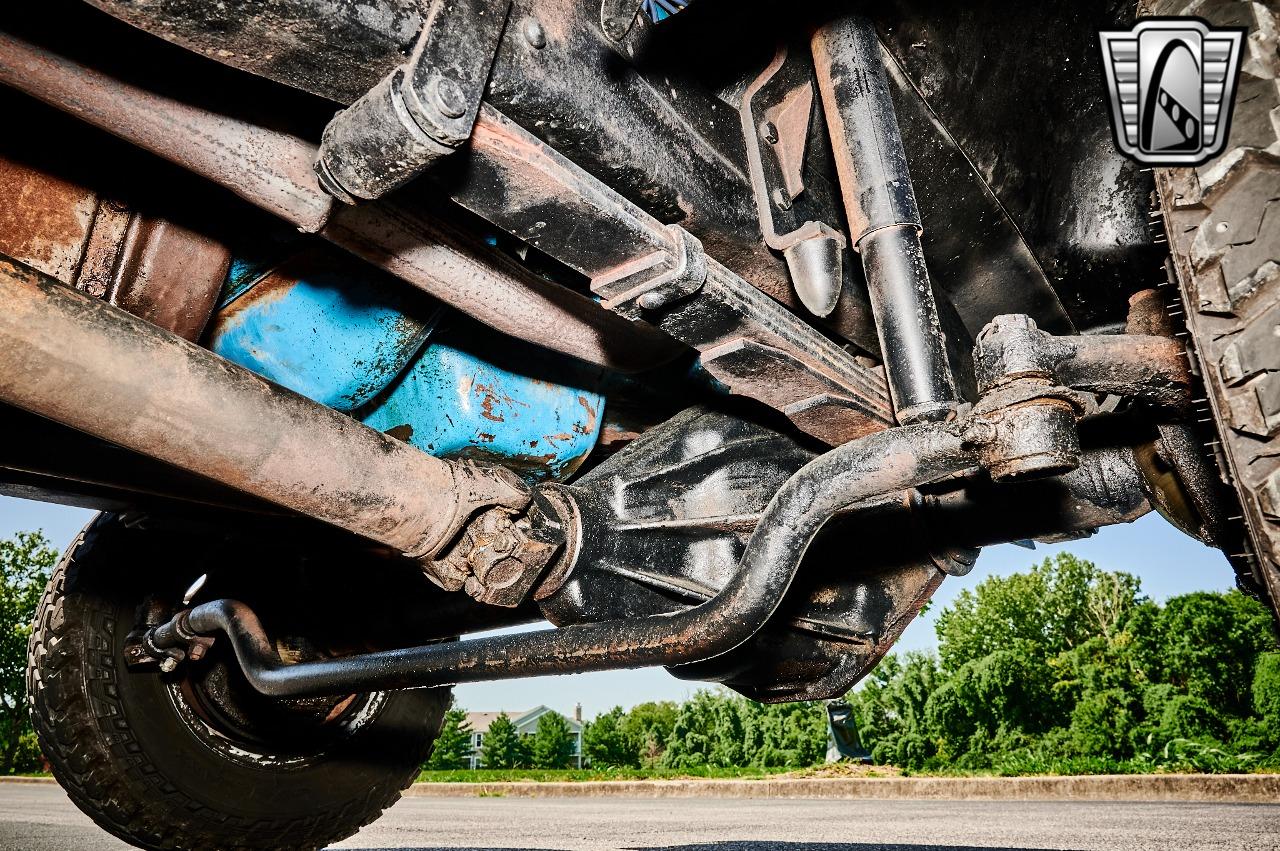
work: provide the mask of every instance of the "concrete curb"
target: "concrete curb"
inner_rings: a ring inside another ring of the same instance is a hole
[[[463,783],[415,783],[403,794],[413,797],[509,797],[754,798],[974,800],[1049,800],[1257,803],[1280,804],[1280,774],[1236,775],[1166,775],[1105,775],[1069,777],[965,778],[789,778],[734,780],[659,780],[633,781]],[[51,777],[0,776],[0,784],[56,784]]]
[[[963,778],[784,778],[749,780],[670,780],[585,782],[415,783],[404,794],[417,797],[521,797],[756,798],[976,800],[1040,800],[1280,803],[1280,775],[1108,775],[1071,777]]]

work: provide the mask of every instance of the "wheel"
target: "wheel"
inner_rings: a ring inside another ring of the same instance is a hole
[[[1194,362],[1205,385],[1207,410],[1197,416],[1217,424],[1218,437],[1211,441],[1223,478],[1238,493],[1240,508],[1229,513],[1239,525],[1235,543],[1224,546],[1240,578],[1241,587],[1277,606],[1280,601],[1280,394],[1280,138],[1280,52],[1276,13],[1265,4],[1241,0],[1168,0],[1149,4],[1149,14],[1200,16],[1214,25],[1248,26],[1229,139],[1224,153],[1199,168],[1158,169],[1155,177],[1180,300],[1171,305],[1171,316],[1185,316]]]
[[[270,701],[254,693],[240,677],[226,648],[169,675],[125,667],[124,644],[157,584],[172,588],[177,556],[193,548],[190,540],[177,535],[128,528],[119,519],[104,514],[89,525],[61,558],[39,606],[29,647],[27,686],[36,732],[55,776],[75,804],[107,831],[142,848],[196,851],[238,849],[316,849],[348,836],[378,816],[413,780],[438,731],[449,702],[448,688],[292,701]],[[290,638],[288,650],[300,658],[318,651]]]

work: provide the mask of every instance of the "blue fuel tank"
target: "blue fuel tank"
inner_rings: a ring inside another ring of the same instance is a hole
[[[592,389],[601,378],[598,371],[501,335],[447,309],[405,284],[325,248],[309,248],[274,264],[245,260],[233,264],[224,299],[209,329],[207,344],[216,353],[323,404],[346,412],[370,425],[438,457],[464,457],[504,464],[531,480],[567,478],[585,460],[600,436],[605,397]]]

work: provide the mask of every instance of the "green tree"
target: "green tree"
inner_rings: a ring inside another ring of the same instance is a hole
[[[1256,666],[1252,686],[1252,692],[1255,710],[1259,717],[1280,736],[1280,653],[1270,652],[1260,655]]]
[[[1269,611],[1240,592],[1187,594],[1159,604],[1142,597],[1137,581],[1126,573],[1105,571],[1071,555],[1060,555],[1023,573],[991,578],[964,592],[938,617],[939,662],[919,653],[887,658],[850,699],[865,742],[876,759],[911,768],[950,767],[995,769],[999,772],[1133,770],[1161,766],[1194,770],[1236,770],[1256,766],[1262,757],[1280,765],[1280,662],[1271,661],[1276,639]]]
[[[1138,579],[1126,573],[1106,573],[1087,561],[1065,552],[1032,567],[1028,572],[986,579],[973,590],[965,589],[938,618],[937,631],[942,668],[951,673],[972,660],[981,659],[1001,650],[1011,650],[1041,660],[1071,649],[1093,635],[1108,635],[1118,630],[1140,600]]]
[[[778,767],[806,767],[825,759],[828,735],[826,706],[820,702],[803,702],[776,704],[762,704],[751,701],[738,701],[738,709],[743,727],[743,758],[750,765],[767,768]]]
[[[932,735],[925,721],[926,704],[943,679],[937,660],[931,653],[909,652],[900,656],[894,655],[884,658],[865,680],[863,687],[847,696],[864,743],[876,762],[911,767],[921,766],[935,754],[937,737]]]
[[[1199,696],[1220,711],[1238,715],[1250,713],[1252,706],[1253,669],[1259,654],[1275,648],[1271,613],[1259,602],[1238,592],[1225,593],[1197,592],[1172,598],[1159,610],[1149,627],[1137,637],[1151,680],[1171,683],[1183,692]]]
[[[679,708],[667,747],[661,758],[661,764],[668,767],[687,768],[704,766],[729,767],[751,764],[751,755],[745,748],[746,738],[743,720],[745,701],[722,691],[701,690]]]
[[[678,705],[671,701],[658,701],[638,704],[628,711],[621,724],[622,731],[626,736],[639,742],[641,764],[646,765],[656,765],[662,756],[672,735],[678,712]]]
[[[825,755],[827,744],[827,725],[825,704],[817,702],[765,705],[722,691],[701,690],[679,708],[667,749],[662,757],[662,765],[676,768],[753,766],[766,767],[803,767],[819,762]]]
[[[973,768],[988,768],[987,753],[1024,745],[1032,737],[1054,727],[1056,702],[1052,695],[1052,672],[1042,662],[1017,649],[999,651],[965,663],[930,695],[926,703],[926,735],[933,740],[940,756]]]
[[[681,704],[677,713],[674,724],[661,760],[663,766],[675,768],[693,768],[711,764],[711,754],[715,743],[716,735],[713,729],[716,705],[727,699],[708,690],[698,690],[692,699]]]
[[[482,750],[484,767],[494,769],[510,769],[530,766],[531,760],[526,743],[519,733],[509,717],[505,713],[501,713],[491,722],[488,730],[484,735]]]
[[[615,707],[609,711],[598,716],[586,725],[583,734],[583,745],[584,755],[593,767],[600,768],[629,767],[640,767],[642,742],[639,736],[629,730],[626,723],[627,715],[621,707]]]
[[[4,738],[0,755],[0,774],[37,770],[40,764],[39,750],[29,721],[25,690],[27,648],[36,607],[59,555],[41,532],[19,532],[12,538],[0,541],[0,735]]]
[[[466,718],[466,710],[455,707],[446,712],[441,730],[433,745],[431,753],[426,765],[429,770],[456,770],[470,767],[471,745],[471,730]]]
[[[548,769],[561,769],[570,767],[575,761],[574,748],[576,738],[564,716],[554,711],[548,711],[538,718],[538,726],[531,738],[531,749],[532,763],[534,767]]]

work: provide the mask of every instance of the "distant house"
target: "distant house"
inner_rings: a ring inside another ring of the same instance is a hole
[[[491,724],[502,712],[468,712],[466,718],[471,731],[471,753],[468,766],[472,769],[483,767],[483,755],[482,750],[485,736]],[[520,736],[529,736],[534,734],[538,728],[541,718],[552,710],[545,706],[539,706],[533,709],[521,712],[506,712]],[[581,704],[575,707],[574,716],[565,719],[574,738],[573,754],[578,768],[582,768],[582,738],[583,726]]]

